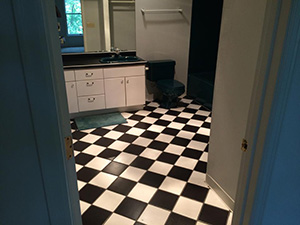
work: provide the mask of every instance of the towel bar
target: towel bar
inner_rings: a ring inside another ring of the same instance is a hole
[[[120,3],[123,4],[133,4],[136,2],[133,0],[131,1],[110,1],[111,3],[120,4]]]
[[[180,9],[147,9],[147,10],[142,8],[141,11],[143,14],[148,13],[175,13],[179,12],[177,13],[182,13],[183,11],[183,10],[179,8]]]

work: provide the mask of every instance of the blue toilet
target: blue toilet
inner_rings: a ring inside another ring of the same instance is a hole
[[[185,85],[180,82],[174,79],[175,70],[175,66],[176,62],[173,60],[154,60],[152,61],[148,61],[147,65],[148,69],[146,75],[147,79],[151,81],[156,82],[157,87],[160,91],[162,95],[162,100],[161,98],[160,106],[167,109],[177,107],[179,101],[178,98],[181,95],[185,92]]]

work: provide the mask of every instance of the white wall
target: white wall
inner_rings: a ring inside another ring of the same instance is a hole
[[[191,19],[192,7],[192,0],[136,0],[136,45],[137,55],[147,60],[166,59],[174,59],[176,62],[176,70],[175,79],[187,85],[188,65]],[[148,9],[175,9],[179,8],[183,9],[183,13],[177,13],[141,14],[141,8]]]
[[[260,47],[266,4],[267,0],[242,1],[228,0],[224,0],[217,67],[214,94],[213,111],[211,133],[209,154],[208,161],[207,180],[210,185],[214,187],[229,205],[232,209],[235,200],[241,159],[241,142],[245,135],[253,84],[257,66],[257,61]]]

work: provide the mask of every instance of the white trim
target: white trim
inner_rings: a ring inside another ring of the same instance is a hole
[[[104,24],[104,28],[105,44],[105,49],[106,51],[110,51],[111,45],[111,40],[110,23],[109,4],[109,0],[103,0],[103,10]]]

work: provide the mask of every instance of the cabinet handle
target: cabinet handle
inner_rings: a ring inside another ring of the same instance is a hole
[[[88,77],[92,77],[93,75],[92,71],[91,73],[86,73],[85,76]]]
[[[122,79],[121,84],[123,84],[123,80]]]
[[[89,83],[88,81],[86,84],[86,86],[93,86],[94,82]]]
[[[73,85],[72,83],[71,88],[74,88],[74,84]]]
[[[129,84],[129,80],[127,80],[127,84]]]
[[[88,98],[88,102],[94,102],[95,100],[95,98]]]

